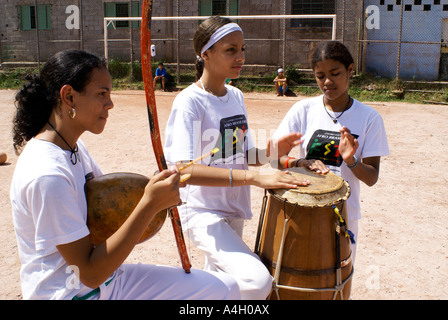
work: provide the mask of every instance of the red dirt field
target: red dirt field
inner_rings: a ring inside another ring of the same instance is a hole
[[[417,299],[421,300],[438,299],[448,299],[448,170],[447,139],[448,107],[439,105],[424,105],[400,103],[366,103],[380,112],[385,122],[391,155],[382,159],[379,183],[372,187],[362,186],[361,196],[363,217],[360,223],[357,258],[351,296],[353,300]],[[115,106],[111,111],[105,131],[100,135],[85,134],[81,137],[105,173],[116,172],[133,172],[151,176],[157,168],[151,144],[144,93],[140,91],[116,91],[113,95]],[[15,90],[1,90],[0,95],[0,149],[9,155],[6,164],[0,166],[0,230],[2,237],[2,249],[0,255],[0,299],[15,300],[22,299],[19,276],[20,264],[12,221],[9,195],[10,181],[18,158],[13,152],[11,132]],[[245,94],[249,120],[252,130],[265,129],[268,135],[271,129],[275,130],[293,103],[305,97],[277,97],[273,94]],[[150,240],[136,247],[126,262],[175,265],[180,266],[179,258],[170,222],[167,218],[161,231]],[[252,205],[254,218],[246,223],[244,238],[249,247],[253,248],[257,232],[263,189],[252,187]],[[163,132],[176,93],[156,91],[157,104],[160,126]],[[187,241],[187,246],[193,267],[202,269],[203,255]],[[258,147],[265,147],[260,139]]]

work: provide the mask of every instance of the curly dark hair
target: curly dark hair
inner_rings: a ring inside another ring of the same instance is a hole
[[[194,35],[193,41],[195,53],[199,58],[201,55],[201,51],[203,47],[207,44],[211,37],[218,29],[227,24],[233,22],[232,20],[224,17],[214,16],[207,19],[200,24],[197,29]],[[201,77],[203,72],[204,64],[202,59],[196,59],[196,81]]]
[[[38,134],[48,120],[53,109],[59,106],[60,102],[60,90],[64,85],[69,84],[78,92],[83,92],[85,87],[90,81],[91,72],[96,68],[108,68],[105,60],[93,54],[80,50],[68,50],[57,53],[49,59],[41,71],[40,76],[28,77],[29,82],[25,84],[15,97],[16,113],[13,120],[13,144],[16,154],[20,153],[26,142]]]
[[[311,54],[310,59],[310,63],[313,70],[314,70],[316,63],[328,59],[332,59],[341,63],[345,66],[346,70],[354,62],[353,58],[350,52],[345,45],[340,42],[336,41],[327,41],[321,43]]]

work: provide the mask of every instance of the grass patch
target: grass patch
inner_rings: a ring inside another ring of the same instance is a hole
[[[0,89],[19,89],[27,82],[26,77],[39,73],[37,68],[16,68],[10,70],[0,71]]]

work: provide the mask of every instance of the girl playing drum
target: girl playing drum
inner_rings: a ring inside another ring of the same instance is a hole
[[[237,24],[228,19],[220,17],[213,17],[204,21],[198,28],[194,36],[194,48],[197,55],[196,70],[197,82],[191,85],[176,97],[166,129],[165,152],[167,160],[172,163],[187,162],[211,151],[217,147],[218,152],[201,164],[191,166],[183,172],[191,174],[188,187],[181,191],[181,198],[187,204],[179,208],[183,226],[192,242],[205,253],[206,260],[205,269],[218,271],[232,275],[238,282],[243,299],[266,299],[272,288],[272,278],[266,268],[244,242],[242,236],[244,220],[252,218],[250,199],[250,185],[266,188],[294,188],[299,184],[309,183],[278,171],[274,174],[262,174],[258,171],[248,170],[248,164],[261,165],[257,155],[269,156],[287,154],[292,147],[300,143],[300,134],[292,133],[279,139],[278,144],[269,143],[267,150],[258,150],[248,134],[247,114],[242,93],[239,89],[225,84],[227,79],[237,79],[245,61],[245,44],[242,30]],[[254,159],[251,164],[249,159]]]
[[[311,55],[311,66],[322,95],[297,102],[288,112],[275,133],[274,138],[282,136],[291,132],[299,132],[303,134],[303,143],[300,147],[298,158],[287,156],[282,157],[279,163],[283,168],[304,167],[315,171],[324,174],[330,170],[345,179],[350,184],[351,194],[347,202],[349,229],[354,233],[357,240],[358,221],[361,217],[360,200],[360,181],[372,187],[378,180],[381,157],[389,154],[389,150],[383,120],[376,110],[350,97],[348,93],[349,87],[349,80],[354,66],[353,59],[349,51],[342,43],[335,41],[329,41],[320,44]],[[356,244],[352,244],[352,259],[354,263],[356,251]]]

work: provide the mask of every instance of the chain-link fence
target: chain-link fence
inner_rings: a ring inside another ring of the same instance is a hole
[[[245,72],[256,75],[274,71],[279,67],[293,66],[300,70],[309,70],[308,57],[310,52],[320,41],[334,39],[344,42],[349,48],[355,60],[356,73],[366,72],[383,77],[420,80],[448,80],[448,0],[366,0],[362,1],[348,0],[322,1],[273,0],[220,1],[190,0],[154,1],[153,8],[152,41],[155,47],[155,60],[163,61],[175,67],[178,73],[185,68],[192,68],[196,55],[193,50],[193,34],[200,20],[156,20],[161,17],[194,17],[200,14],[231,13],[244,31],[247,47]],[[116,0],[107,1],[93,0],[58,1],[54,0],[21,0],[0,0],[1,15],[3,22],[0,28],[0,64],[4,67],[45,61],[58,51],[70,48],[78,48],[125,61],[140,61],[140,21],[115,21],[104,27],[104,17],[140,17],[142,1]],[[292,16],[299,13],[327,15],[310,17]],[[270,17],[254,19],[242,18],[253,15]],[[206,5],[211,5],[209,12]]]
[[[447,49],[445,44],[448,39],[448,1],[409,0],[383,1],[365,1],[365,9],[363,37],[362,42],[363,70],[382,76],[410,80],[447,80],[448,75],[447,68]]]

